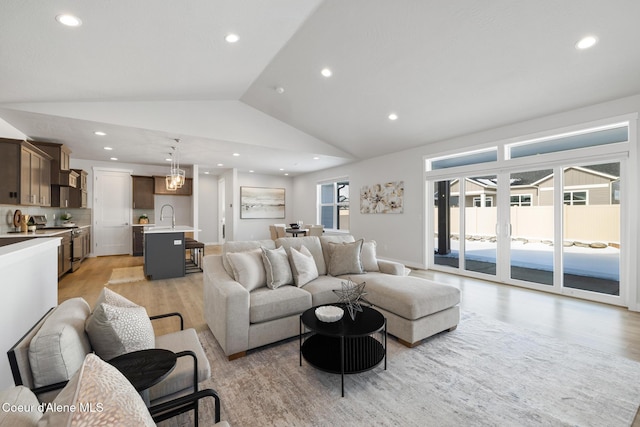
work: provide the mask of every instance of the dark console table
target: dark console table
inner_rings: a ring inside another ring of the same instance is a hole
[[[342,397],[344,397],[344,375],[358,373],[372,369],[384,360],[384,369],[387,370],[386,355],[387,344],[386,327],[386,319],[382,314],[373,308],[363,307],[363,312],[358,312],[354,321],[346,309],[343,318],[336,322],[322,322],[315,315],[316,306],[300,314],[300,367],[304,358],[311,365],[318,369],[332,373],[341,374]],[[311,331],[310,335],[303,340],[303,329]]]

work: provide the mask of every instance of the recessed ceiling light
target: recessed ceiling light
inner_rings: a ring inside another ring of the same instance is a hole
[[[233,153],[233,156],[237,157],[241,155],[238,153]]]
[[[205,171],[204,173],[205,175],[209,175],[211,173],[209,171]]]
[[[218,163],[217,166],[220,167],[224,166],[224,164],[220,163]]]
[[[55,19],[60,23],[66,26],[75,27],[79,26],[83,23],[80,19],[75,16],[68,14],[59,14],[61,15],[57,15]]]
[[[172,158],[165,158],[165,161],[171,162],[172,160]]]
[[[105,148],[103,149],[109,151],[114,149],[111,147],[106,146],[102,148]]]
[[[95,131],[94,134],[98,136],[106,136],[107,134],[105,132],[101,131]]]
[[[236,34],[232,33],[225,35],[225,41],[229,43],[236,43],[238,40],[239,42],[239,36]]]
[[[110,160],[115,161],[117,161],[119,159],[115,157],[111,157]]]
[[[388,115],[389,120],[390,120],[394,121],[398,119],[398,115],[394,113],[392,113]]]
[[[279,94],[283,94],[285,91],[285,89],[281,86],[277,86],[276,88],[275,86],[275,91]]]
[[[285,173],[284,176],[288,176],[289,174],[290,173]]]
[[[321,71],[321,74],[325,77],[330,77],[332,76],[332,72],[331,69],[327,68],[323,68]]]
[[[283,171],[284,171],[284,168],[281,168],[278,170]]]
[[[312,158],[315,160],[319,160],[321,158],[317,156],[316,156]]]
[[[249,173],[254,173],[254,170],[249,170]]]
[[[578,41],[575,46],[578,49],[582,50],[587,49],[593,46],[597,43],[598,39],[594,36],[586,36]]]

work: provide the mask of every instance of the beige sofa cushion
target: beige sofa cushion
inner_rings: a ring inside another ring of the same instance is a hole
[[[48,318],[30,342],[29,349],[29,361],[33,377],[34,387],[39,387],[69,380],[81,366],[87,353],[91,351],[90,343],[84,329],[85,322],[90,312],[90,308],[87,302],[81,298],[73,298],[61,303]]]
[[[302,246],[299,251],[295,248],[290,248],[290,258],[294,279],[296,286],[300,287],[310,282],[318,277],[318,270],[312,255],[306,247]]]
[[[275,249],[270,249],[262,248],[262,256],[264,267],[266,274],[266,283],[269,288],[275,289],[283,285],[293,284],[294,282],[293,276],[286,250],[282,247]]]
[[[300,313],[311,307],[312,298],[310,293],[306,291],[293,286],[283,286],[276,289],[265,288],[256,290],[250,293],[250,323],[258,323],[285,317]]]
[[[196,331],[192,328],[183,330],[156,337],[156,348],[164,349],[172,351],[176,353],[187,350],[194,351],[198,362],[198,382],[203,381],[211,376],[211,368],[197,335]],[[150,401],[154,404],[154,400],[167,397],[184,390],[192,388],[193,382],[193,359],[190,357],[181,357],[177,359],[176,368],[162,381],[149,389],[149,395]]]
[[[319,238],[321,245],[322,252],[326,265],[328,266],[330,261],[331,249],[329,246],[330,243],[345,243],[354,242],[355,238],[351,235],[331,235],[329,236],[322,236]]]
[[[330,242],[328,246],[330,251],[330,260],[328,266],[328,273],[333,276],[338,276],[348,274],[361,274],[364,272],[361,260],[361,252],[363,241],[362,239],[352,242],[344,242],[338,243]]]
[[[337,303],[338,299],[337,295],[332,290],[341,290],[342,286],[341,283],[345,280],[327,275],[325,276],[319,276],[318,278],[303,286],[302,289],[310,293],[312,298],[312,306]]]
[[[302,246],[305,246],[313,256],[319,275],[327,275],[327,269],[322,247],[319,238],[316,236],[305,236],[303,237],[286,237],[277,239],[275,243],[277,247],[284,247],[288,254],[290,255],[290,248],[294,248],[300,250]]]
[[[456,305],[460,302],[460,290],[452,286],[440,284],[435,282],[411,276],[395,276],[373,272],[358,276],[353,280],[358,283],[366,282],[365,289],[367,293],[365,298],[374,305],[409,320],[415,320],[446,309]]]
[[[243,252],[255,249],[259,249],[262,247],[269,249],[275,249],[276,246],[273,240],[269,240],[247,241],[231,241],[223,243],[222,254],[222,259],[224,268],[231,277],[235,277],[233,271],[227,257],[228,253]]]
[[[42,416],[42,412],[39,407],[40,403],[34,393],[28,388],[24,386],[18,386],[0,391],[0,405],[4,405],[0,410],[0,427],[27,427],[36,426]],[[19,405],[23,408],[29,408],[26,410],[12,410],[11,407]]]
[[[156,426],[141,397],[132,385],[117,369],[93,354],[88,354],[79,370],[54,400],[53,405],[74,405],[77,409],[73,411],[46,411],[38,425],[47,426],[69,426],[73,425],[92,426],[104,426],[108,425],[119,426]],[[87,408],[88,403],[93,407]],[[82,410],[80,405],[85,405]]]
[[[262,257],[262,249],[258,248],[246,251],[227,254],[228,261],[231,266],[235,280],[249,291],[258,288],[266,286],[267,283],[265,267]]]
[[[361,260],[364,271],[368,272],[379,271],[380,269],[378,264],[377,255],[377,244],[375,240],[365,241],[362,246],[361,255]]]

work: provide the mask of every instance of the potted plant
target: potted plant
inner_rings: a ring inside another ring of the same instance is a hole
[[[60,218],[63,222],[63,223],[67,223],[72,219],[72,215],[68,212],[66,212],[62,214],[61,213]]]
[[[139,224],[148,224],[149,222],[149,220],[147,214],[141,214],[139,217]]]

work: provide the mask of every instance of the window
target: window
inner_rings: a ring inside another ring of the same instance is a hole
[[[532,206],[532,195],[530,194],[520,194],[518,195],[511,195],[510,198],[510,206]]]
[[[564,191],[564,205],[588,205],[588,191]]]
[[[492,207],[493,205],[493,197],[491,196],[486,196],[485,199],[485,203],[484,207]],[[473,206],[478,207],[483,207],[482,204],[482,198],[480,197],[474,197],[473,200]]]
[[[318,185],[318,216],[325,230],[349,230],[349,182],[342,180],[329,183],[325,183]]]

